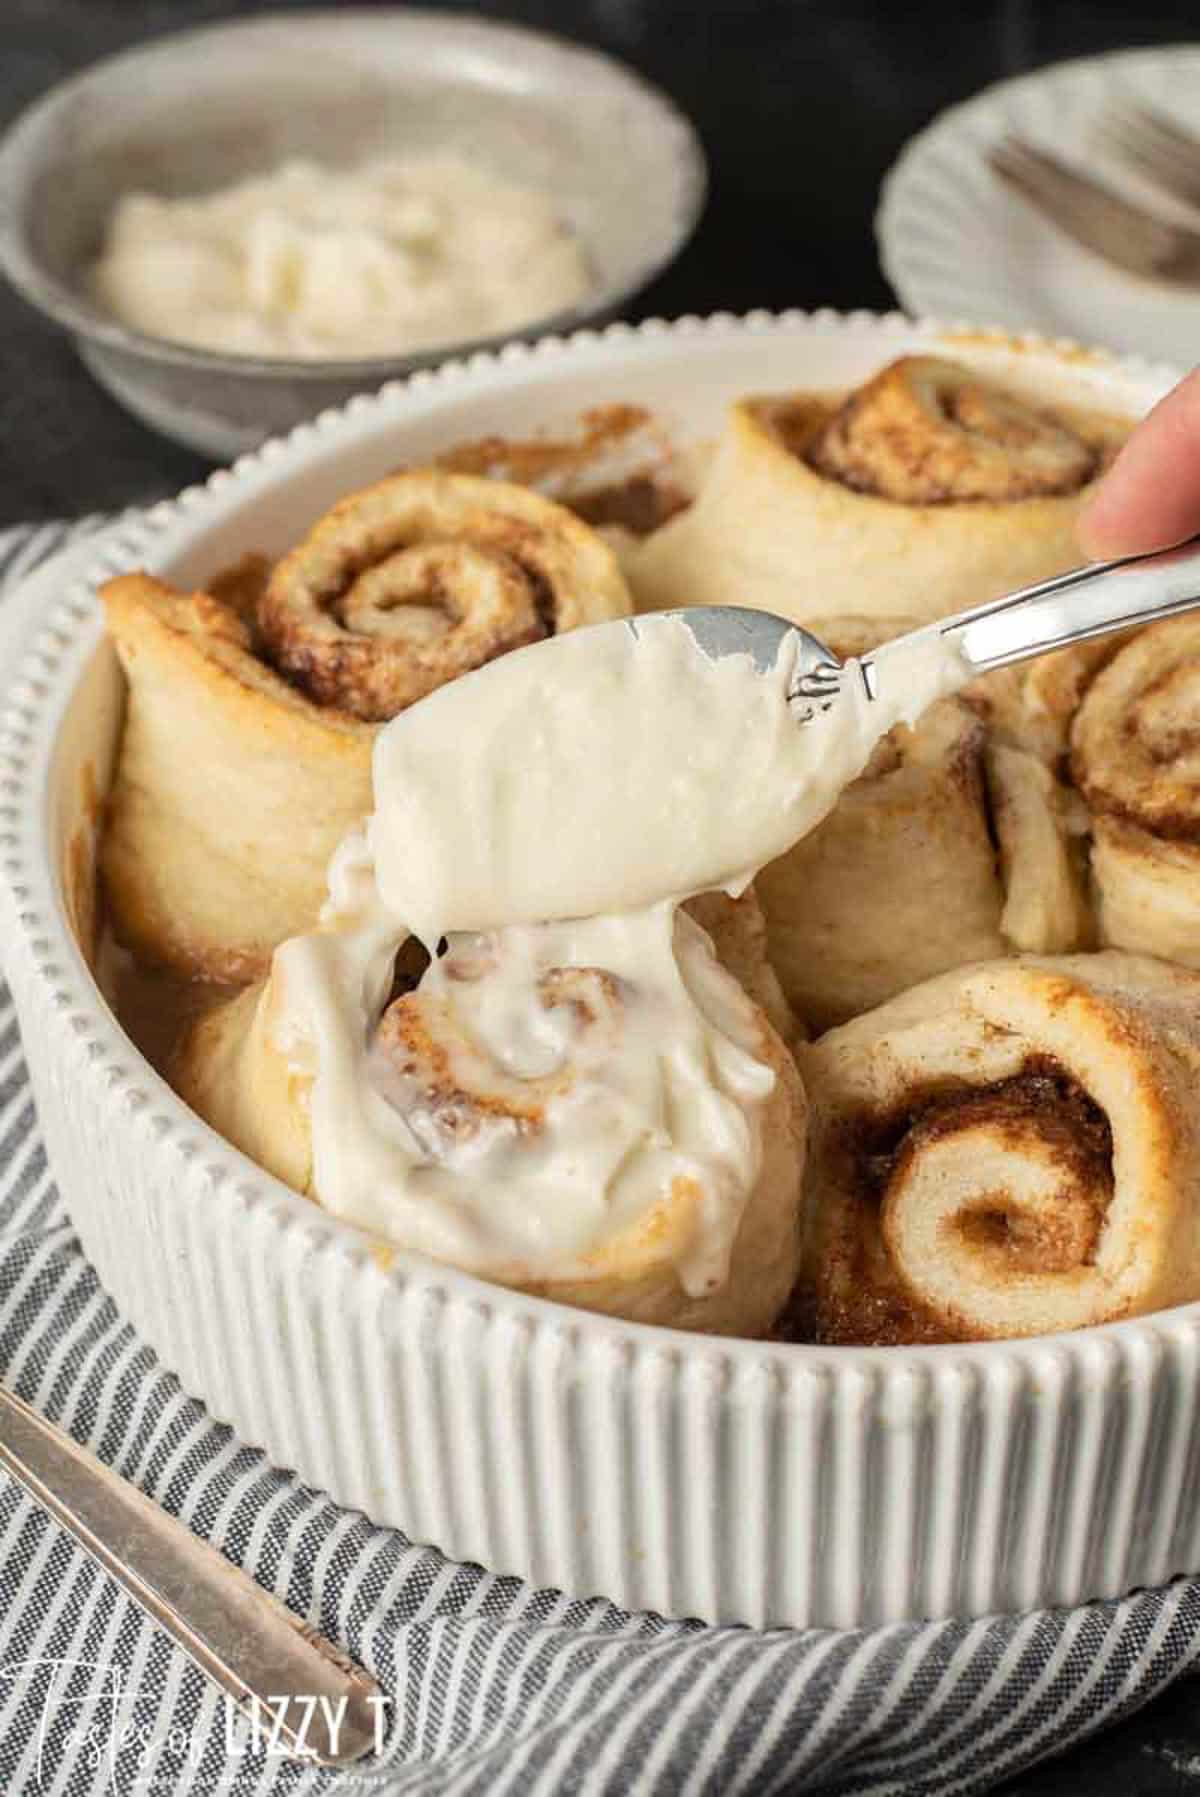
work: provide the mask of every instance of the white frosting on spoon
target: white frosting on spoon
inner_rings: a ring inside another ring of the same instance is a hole
[[[546,640],[452,681],[393,720],[377,738],[374,760],[375,813],[368,830],[383,902],[430,947],[442,933],[626,910],[715,888],[742,889],[758,868],[811,830],[865,766],[877,739],[901,717],[915,714],[945,687],[947,650],[937,638],[919,666],[887,685],[905,690],[899,711],[884,698],[872,704],[852,663],[828,714],[801,728],[788,695],[795,683],[797,637],[786,638],[774,668],[760,673],[747,653],[710,659],[684,624],[672,616],[650,616],[629,625],[600,625]]]
[[[678,902],[702,889],[741,889],[759,867],[817,824],[866,764],[879,737],[966,678],[958,655],[937,636],[879,658],[884,696],[873,703],[852,664],[828,712],[802,727],[794,709],[796,638],[764,674],[746,654],[711,660],[678,618],[655,617],[578,631],[511,654],[433,693],[385,727],[376,742],[374,816],[335,856],[323,928],[277,951],[278,1041],[298,1070],[309,1073],[315,1193],[328,1209],[404,1246],[495,1277],[521,1281],[602,1276],[607,1245],[661,1215],[682,1287],[694,1295],[718,1288],[761,1161],[762,1110],[774,1085],[756,1012]],[[393,999],[394,955],[410,931],[436,956],[414,992]]]

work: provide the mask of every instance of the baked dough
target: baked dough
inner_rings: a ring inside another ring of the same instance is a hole
[[[1099,931],[1104,942],[1200,968],[1200,620],[1190,615],[1149,626],[1119,650],[1098,673],[1083,698],[1071,732],[1073,775],[1090,811],[1093,836],[1091,866],[1098,897]]]
[[[1080,560],[1074,522],[1094,480],[1131,426],[1099,414],[1048,410],[1010,393],[963,365],[937,358],[906,356],[848,397],[802,391],[742,399],[733,406],[712,466],[694,505],[649,537],[627,566],[640,611],[687,605],[740,605],[761,608],[801,622],[836,613],[927,620],[966,607],[1070,567]]]
[[[771,1067],[776,1078],[761,1117],[762,1154],[759,1172],[737,1227],[726,1281],[716,1290],[690,1296],[682,1287],[677,1270],[681,1247],[692,1231],[700,1193],[687,1180],[677,1180],[658,1206],[588,1255],[588,1276],[549,1280],[497,1274],[498,1282],[556,1301],[635,1320],[715,1333],[761,1335],[776,1321],[794,1285],[799,1257],[798,1209],[807,1108],[794,1061],[761,1009],[754,1006],[755,1056]],[[317,1203],[307,1096],[311,1079],[283,1054],[276,1040],[282,994],[277,973],[214,1008],[185,1034],[173,1071],[173,1080],[184,1099],[218,1131],[259,1164]],[[538,1100],[500,1085],[487,1097],[452,1081],[455,1113],[518,1118],[522,1127],[537,1127],[528,1105]],[[402,994],[385,1011],[378,1029],[422,1050],[437,1084],[439,1056],[429,1054],[421,1012]],[[747,969],[749,937],[735,909],[707,913],[717,951]],[[583,970],[603,984],[603,970]]]
[[[893,729],[823,823],[757,875],[756,886],[767,919],[769,952],[787,998],[803,1024],[815,1033],[847,1019],[942,971],[1016,950],[1054,954],[1090,945],[1091,917],[1085,894],[1082,807],[1032,752],[991,731],[978,701],[951,697],[935,704],[912,726]],[[879,621],[845,617],[813,620],[815,632],[841,656],[860,655],[880,639]]]
[[[823,1341],[886,1342],[1019,1336],[1106,1322],[1200,1297],[1200,1112],[1194,1098],[1200,1071],[1200,975],[1141,957],[1108,952],[1085,956],[1009,960],[945,974],[836,1030],[800,1054],[813,1112],[805,1201],[808,1229],[802,1278],[815,1335]]]
[[[277,943],[312,926],[324,897],[326,868],[337,842],[371,809],[371,753],[380,720],[468,668],[537,637],[630,613],[632,602],[612,552],[586,524],[549,500],[505,483],[435,470],[411,470],[344,500],[272,571],[246,564],[232,588],[184,595],[145,573],[112,579],[101,592],[108,629],[129,682],[127,713],[101,865],[109,911],[117,935],[141,960],[191,976],[237,982],[261,976]]]

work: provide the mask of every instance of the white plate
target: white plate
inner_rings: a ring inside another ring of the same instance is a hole
[[[1123,273],[1074,243],[990,172],[985,152],[1007,133],[1014,133],[1164,213],[1200,227],[1200,217],[1155,193],[1097,147],[1096,119],[1108,101],[1123,98],[1147,103],[1200,133],[1200,46],[1180,46],[1123,52],[1067,62],[994,86],[940,116],[908,144],[884,182],[876,225],[884,271],[902,302],[911,311],[1076,339],[1190,365],[1197,360],[1200,290],[1188,292]]]
[[[63,875],[108,778],[123,696],[114,654],[101,637],[92,584],[98,575],[141,563],[188,587],[247,547],[277,552],[339,494],[463,438],[557,426],[604,399],[642,399],[688,436],[712,434],[733,395],[795,385],[846,387],[904,352],[946,352],[1047,398],[1141,412],[1172,382],[1171,370],[861,314],[626,326],[444,367],[322,418],[116,532],[31,645],[0,721],[0,928],[48,1153],[86,1252],[122,1311],[211,1414],[331,1496],[452,1555],[577,1594],[606,1593],[626,1606],[728,1622],[847,1625],[1076,1603],[1200,1570],[1200,1305],[1051,1339],[918,1348],[825,1348],[688,1336],[541,1302],[402,1253],[384,1270],[365,1238],[261,1172],[191,1114],[135,1050],[101,998],[67,925]]]

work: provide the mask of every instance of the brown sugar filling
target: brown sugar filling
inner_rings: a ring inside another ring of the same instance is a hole
[[[1085,1262],[1094,1249],[1113,1190],[1112,1135],[1109,1119],[1079,1083],[1050,1057],[1030,1056],[1017,1075],[982,1088],[957,1080],[928,1082],[899,1108],[846,1120],[839,1140],[856,1185],[853,1222],[837,1252],[843,1263],[825,1292],[797,1289],[775,1332],[780,1340],[885,1345],[969,1338],[907,1290],[893,1267],[880,1231],[880,1210],[890,1184],[910,1156],[967,1124],[986,1123],[1017,1149],[1032,1127],[1060,1165],[1065,1180],[1086,1196],[1095,1215],[1083,1245]],[[1060,1230],[1032,1227],[1007,1204],[1004,1192],[983,1192],[956,1224],[969,1242],[1010,1270],[1047,1271],[1080,1263],[1081,1227],[1077,1216]]]
[[[965,1120],[990,1124],[1017,1143],[1023,1125],[1033,1122],[1040,1137],[1055,1150],[1065,1169],[1111,1196],[1112,1184],[1112,1133],[1107,1117],[1081,1085],[1050,1057],[1029,1057],[1019,1074],[981,1089],[960,1082],[930,1083],[896,1112],[846,1126],[851,1149],[862,1175],[867,1196],[879,1203],[899,1165],[921,1147],[960,1128]]]

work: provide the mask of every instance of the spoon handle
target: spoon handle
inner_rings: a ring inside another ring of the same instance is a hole
[[[1200,606],[1200,538],[1168,550],[1082,567],[939,622],[939,633],[954,640],[970,670],[978,674],[1126,627],[1156,621]]]
[[[174,1639],[184,1651],[251,1719],[261,1741],[282,1742],[319,1765],[340,1766],[357,1761],[375,1748],[383,1696],[371,1678],[246,1574],[13,1394],[0,1387],[0,1463]]]
[[[910,645],[941,638],[953,644],[961,657],[961,671],[947,680],[947,692],[979,675],[1074,643],[1200,608],[1200,537],[1173,548],[1106,563],[1086,565],[922,627],[861,658],[860,669],[869,698],[880,696],[880,665]]]

